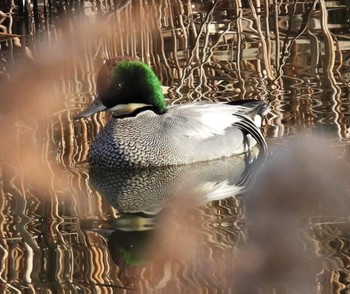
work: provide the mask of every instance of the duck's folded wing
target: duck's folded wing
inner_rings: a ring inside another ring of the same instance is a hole
[[[264,138],[260,132],[259,127],[254,122],[254,116],[258,113],[253,110],[260,105],[257,104],[254,108],[241,105],[232,105],[221,103],[193,103],[170,107],[168,113],[169,117],[175,121],[178,125],[182,127],[181,134],[185,136],[193,138],[204,139],[217,135],[224,135],[228,127],[236,126],[242,130],[246,134],[250,134],[257,142],[259,144],[266,147],[266,143]]]

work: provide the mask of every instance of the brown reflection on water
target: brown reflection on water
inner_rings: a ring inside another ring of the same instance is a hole
[[[278,3],[236,0],[232,1],[125,1],[121,4],[84,1],[84,8],[75,3],[79,15],[61,2],[46,15],[40,0],[38,13],[43,21],[36,17],[33,26],[22,27],[15,9],[6,10],[6,3],[1,3],[0,10],[15,13],[0,17],[0,24],[8,30],[0,36],[1,52],[0,91],[0,177],[0,286],[3,292],[15,293],[55,291],[60,293],[79,292],[117,293],[134,289],[145,292],[153,290],[176,292],[213,292],[220,288],[223,292],[242,293],[284,291],[331,293],[347,288],[348,277],[348,217],[340,208],[348,209],[348,191],[345,196],[340,187],[347,183],[348,170],[329,156],[336,153],[349,168],[349,102],[349,6],[347,1],[285,1]],[[245,200],[237,197],[216,201],[194,209],[191,201],[173,201],[172,206],[154,219],[122,215],[93,189],[85,163],[90,142],[108,120],[108,114],[99,114],[90,120],[71,122],[71,116],[93,99],[96,73],[104,59],[123,54],[135,56],[152,65],[166,87],[168,104],[202,100],[222,101],[252,98],[268,101],[272,110],[266,122],[265,131],[271,145],[289,146],[284,137],[294,137],[303,131],[307,136],[313,133],[325,135],[327,143],[335,145],[337,149],[315,149],[314,145],[288,150],[269,164],[259,181],[254,195]],[[140,256],[132,256],[124,247],[141,243]]]

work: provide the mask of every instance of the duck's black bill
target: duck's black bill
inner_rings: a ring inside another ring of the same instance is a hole
[[[89,107],[76,115],[72,118],[75,120],[88,117],[94,114],[107,109],[107,107],[101,103],[102,102],[98,99],[95,99]]]

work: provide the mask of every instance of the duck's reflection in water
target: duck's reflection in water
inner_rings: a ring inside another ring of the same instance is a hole
[[[133,180],[138,188],[142,180],[133,176],[129,178],[129,183],[112,188],[107,188],[91,173],[92,179],[100,192],[107,191],[105,195],[122,212],[121,217],[111,220],[109,230],[100,231],[108,240],[109,247],[114,260],[121,268],[122,281],[125,286],[151,291],[155,289],[172,293],[183,293],[214,292],[218,289],[226,293],[256,293],[265,289],[274,289],[265,292],[313,293],[316,285],[326,288],[329,283],[329,274],[336,260],[347,263],[348,259],[341,248],[333,248],[322,228],[333,226],[338,233],[349,228],[348,213],[350,206],[348,194],[348,168],[335,148],[324,147],[321,141],[313,140],[289,142],[279,150],[272,151],[268,162],[259,174],[257,180],[244,198],[231,197],[218,201],[227,205],[216,206],[214,201],[200,207],[196,206],[212,199],[220,199],[241,190],[249,180],[256,161],[242,157],[228,159],[218,163],[212,162],[206,167],[178,167],[166,172],[148,173],[152,181],[144,175],[140,178],[147,184],[143,189],[131,188]],[[239,228],[239,237],[234,238],[233,225],[243,221],[244,225]],[[166,173],[173,175],[170,182],[159,185]],[[244,199],[235,207],[231,199]],[[237,208],[242,211],[239,218],[232,212]],[[104,182],[108,177],[100,174],[99,178]],[[116,191],[129,191],[118,195]],[[155,186],[157,193],[150,193]],[[152,195],[144,199],[142,195]],[[230,165],[232,173],[228,172]]]
[[[113,207],[120,213],[120,217],[114,219],[103,225],[99,232],[106,237],[113,261],[122,269],[123,280],[126,287],[132,287],[130,277],[135,277],[133,284],[137,279],[138,269],[153,264],[152,272],[163,271],[158,275],[164,278],[164,265],[170,261],[177,263],[180,259],[182,264],[190,263],[198,247],[199,239],[206,238],[211,240],[210,234],[215,234],[209,224],[203,222],[203,216],[198,208],[215,200],[220,200],[232,197],[241,192],[250,185],[256,172],[265,159],[265,153],[256,148],[252,152],[229,158],[189,165],[164,167],[149,169],[111,169],[91,168],[89,173],[92,184],[99,193],[110,202]],[[169,258],[168,248],[171,244],[179,246]],[[183,259],[183,249],[187,257]],[[170,274],[169,280],[176,278]],[[159,284],[161,279],[152,283]],[[166,231],[166,236],[162,233]]]
[[[190,200],[198,205],[215,200],[223,199],[235,195],[240,192],[246,187],[251,178],[252,173],[263,160],[263,153],[256,149],[251,152],[233,157],[187,165],[142,169],[113,169],[91,168],[89,172],[92,184],[111,204],[116,209],[121,213],[143,213],[149,215],[155,215],[168,205],[170,201],[177,198],[186,197],[197,195],[197,199]]]

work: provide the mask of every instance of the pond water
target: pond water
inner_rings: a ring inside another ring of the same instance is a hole
[[[0,288],[3,293],[259,293],[347,293],[349,289],[350,194],[349,190],[350,66],[350,2],[315,0],[309,1],[134,1],[36,1],[15,7],[9,0],[0,4],[0,138],[0,261]],[[224,160],[185,166],[136,171],[90,169],[86,161],[90,143],[109,119],[108,113],[99,113],[90,119],[73,121],[72,117],[93,100],[97,70],[105,60],[117,55],[130,55],[149,63],[162,81],[168,105],[192,101],[233,101],[241,99],[265,100],[271,108],[262,128],[269,147],[268,155],[256,149],[251,153]]]

